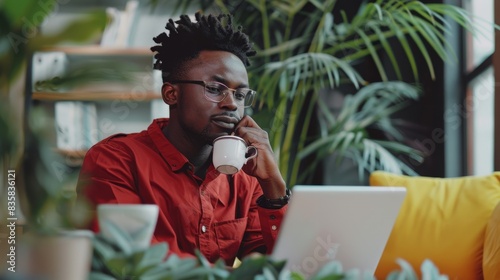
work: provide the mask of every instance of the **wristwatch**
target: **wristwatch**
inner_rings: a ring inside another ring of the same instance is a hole
[[[291,196],[291,191],[290,189],[286,189],[286,195],[276,199],[269,199],[262,195],[257,199],[257,205],[263,208],[270,209],[279,209],[281,208],[287,204]]]

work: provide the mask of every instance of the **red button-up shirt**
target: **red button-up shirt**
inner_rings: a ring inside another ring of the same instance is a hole
[[[279,227],[287,207],[276,210],[262,208],[256,205],[257,198],[263,194],[257,180],[241,171],[231,176],[221,174],[211,165],[208,169],[204,180],[193,174],[194,166],[167,139],[162,132],[162,127],[167,125],[169,119],[156,119],[146,130],[139,133],[114,135],[96,144],[87,152],[80,174],[79,188],[93,204],[110,203],[129,203],[158,204],[160,211],[153,239],[153,243],[166,241],[169,245],[170,252],[181,256],[192,255],[196,247],[211,263],[221,258],[229,265],[233,263],[236,256],[241,258],[253,251],[270,253],[278,233]],[[92,229],[99,231],[95,220]]]

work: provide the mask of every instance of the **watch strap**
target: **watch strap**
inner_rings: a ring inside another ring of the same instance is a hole
[[[285,196],[280,197],[276,199],[269,199],[262,195],[257,199],[257,205],[263,208],[270,209],[279,209],[288,204],[288,202],[291,196],[291,190],[286,188],[286,192]]]

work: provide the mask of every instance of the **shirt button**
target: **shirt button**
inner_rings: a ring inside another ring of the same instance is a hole
[[[274,215],[270,215],[270,219],[273,220],[277,219],[276,218],[276,216]]]
[[[276,225],[272,225],[271,228],[273,231],[276,230],[277,230],[277,226]]]
[[[207,230],[205,225],[204,224],[201,228],[201,230],[204,234],[206,231]]]

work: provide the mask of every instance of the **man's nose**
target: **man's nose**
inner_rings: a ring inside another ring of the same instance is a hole
[[[238,105],[234,96],[234,92],[228,90],[226,95],[224,99],[220,102],[219,103],[220,106],[229,108],[232,110],[236,110],[238,107]]]

